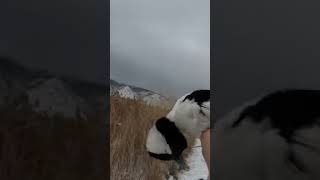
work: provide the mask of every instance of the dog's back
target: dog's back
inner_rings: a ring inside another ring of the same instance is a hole
[[[176,103],[172,109],[167,116],[167,118],[173,121],[179,129],[180,129],[186,134],[198,138],[203,130],[210,128],[210,90],[198,90],[187,94],[178,99]]]
[[[213,174],[214,178],[223,180],[232,179],[265,180],[308,179],[313,180],[320,179],[319,166],[320,168],[320,128],[319,124],[320,116],[320,91],[308,90],[288,90],[272,93],[256,101],[238,108],[217,122],[212,131],[214,147],[213,162],[215,169]]]

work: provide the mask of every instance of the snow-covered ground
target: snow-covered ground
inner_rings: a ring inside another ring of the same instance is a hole
[[[208,169],[205,161],[203,157],[202,152],[201,143],[199,139],[197,139],[195,144],[192,150],[192,154],[191,155],[187,160],[188,166],[189,164],[190,170],[188,171],[182,171],[178,178],[180,180],[201,180],[199,179],[207,180],[208,176]]]

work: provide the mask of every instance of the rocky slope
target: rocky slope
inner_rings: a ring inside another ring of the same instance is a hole
[[[166,97],[155,92],[141,88],[125,84],[112,80],[110,80],[110,95],[119,95],[120,97],[132,99],[140,99],[142,100],[149,105],[159,106],[160,105],[165,105],[170,104],[170,102],[169,98]]]

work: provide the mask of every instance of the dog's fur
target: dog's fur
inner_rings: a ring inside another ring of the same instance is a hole
[[[188,146],[187,138],[198,138],[204,130],[210,128],[210,90],[198,90],[191,93],[185,95],[178,99],[171,111],[168,113],[166,117],[163,117],[157,120],[153,127],[149,131],[146,146],[149,153],[152,157],[163,160],[171,160],[182,161],[181,153],[185,150]]]
[[[252,180],[266,179],[270,180],[295,179],[319,179],[320,175],[317,170],[320,164],[320,156],[319,152],[320,144],[320,91],[316,90],[300,90],[293,89],[274,92],[240,107],[228,114],[223,118],[218,120],[213,129],[213,140],[215,149],[213,154],[215,171],[214,178],[219,179],[236,179],[241,178]]]

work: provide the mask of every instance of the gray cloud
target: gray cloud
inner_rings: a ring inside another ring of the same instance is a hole
[[[154,1],[140,0],[136,1],[124,0],[121,1],[111,0],[111,15],[110,19],[111,41],[111,78],[124,82],[147,88],[170,95],[179,96],[191,90],[210,87],[210,26],[209,0],[204,1],[178,0],[171,1],[167,0],[161,1]]]

